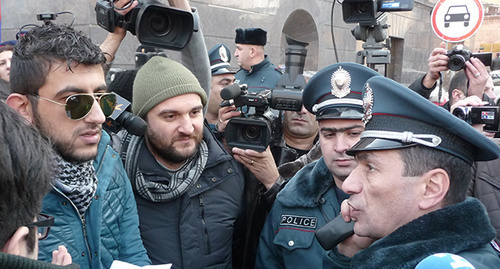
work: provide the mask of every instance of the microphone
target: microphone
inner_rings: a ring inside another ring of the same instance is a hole
[[[333,219],[333,220],[326,224],[324,226],[317,230],[315,234],[316,238],[322,247],[326,250],[330,250],[337,246],[340,243],[349,237],[354,234],[354,227],[355,221],[348,222],[350,223],[345,222],[341,215],[339,215]]]
[[[112,115],[107,118],[103,128],[111,132],[116,133],[122,129],[120,128],[125,128],[128,132],[134,135],[141,136],[146,132],[147,128],[147,123],[143,119],[125,110],[132,104],[127,100],[114,92],[117,98],[117,103]]]
[[[239,96],[247,89],[247,85],[246,84],[242,84],[241,86],[237,84],[232,84],[222,89],[220,93],[221,98],[225,100],[233,99]]]

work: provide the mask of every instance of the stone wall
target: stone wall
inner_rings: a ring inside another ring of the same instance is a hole
[[[265,48],[272,62],[277,65],[284,64],[284,51],[286,47],[284,33],[290,34],[299,39],[310,43],[305,70],[318,70],[337,61],[331,33],[333,31],[339,61],[356,61],[356,51],[360,49],[362,43],[352,36],[351,31],[356,24],[344,24],[340,4],[336,3],[333,12],[333,30],[331,20],[333,0],[191,0],[191,5],[197,8],[201,18],[201,26],[209,50],[215,43],[225,42],[231,50],[235,50],[234,37],[236,28],[259,27],[268,30],[268,43]],[[399,74],[394,78],[407,85],[426,71],[428,55],[432,49],[439,44],[439,40],[434,34],[430,26],[430,16],[433,3],[425,0],[415,0],[413,12],[393,12],[388,14],[388,22],[391,26],[388,31],[388,35],[395,38],[402,47],[395,50],[393,61],[400,62]],[[21,26],[31,23],[39,23],[36,19],[36,14],[42,12],[53,12],[70,11],[76,15],[74,24],[76,28],[89,34],[94,42],[101,43],[108,32],[96,25],[95,12],[95,0],[54,0],[48,1],[2,0],[2,41],[12,39]],[[117,54],[114,66],[125,69],[134,67],[133,53],[139,44],[135,37],[128,33]],[[71,16],[61,15],[57,21],[71,22]],[[168,51],[169,56],[179,60],[179,52]],[[237,69],[236,60],[233,56],[231,63]]]

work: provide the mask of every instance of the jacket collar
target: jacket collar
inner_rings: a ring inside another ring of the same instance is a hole
[[[418,262],[435,253],[456,253],[481,247],[489,243],[495,236],[495,231],[491,225],[484,207],[477,199],[469,197],[463,202],[445,207],[439,210],[431,212],[418,218],[399,228],[387,236],[375,242],[368,248],[360,252],[353,257],[351,264],[351,268],[414,268]]]
[[[319,160],[309,164],[302,169],[293,177],[289,181],[286,185],[284,191],[278,192],[277,199],[286,206],[291,207],[317,207],[318,201],[324,193],[334,186],[333,176],[326,166],[326,165],[322,156]]]
[[[266,54],[264,60],[257,64],[251,66],[251,70],[250,71],[242,68],[240,68],[240,71],[243,71],[247,73],[247,75],[254,73],[260,70],[265,68],[271,64],[267,55]]]

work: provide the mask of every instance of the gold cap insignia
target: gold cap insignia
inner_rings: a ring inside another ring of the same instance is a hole
[[[350,73],[340,67],[332,74],[331,82],[332,90],[332,95],[333,95],[339,98],[342,98],[348,95],[350,91],[351,78]]]

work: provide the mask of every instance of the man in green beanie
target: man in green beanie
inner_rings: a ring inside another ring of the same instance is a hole
[[[177,62],[161,56],[151,58],[138,72],[133,85],[132,112],[144,119],[149,125],[145,136],[125,135],[122,144],[122,157],[134,191],[139,213],[141,236],[150,258],[154,264],[172,263],[174,268],[203,268],[212,267],[229,268],[232,263],[232,250],[236,221],[242,210],[244,181],[236,161],[228,154],[210,131],[208,125],[204,124],[203,109],[207,102],[207,96],[195,77],[189,70]]]

